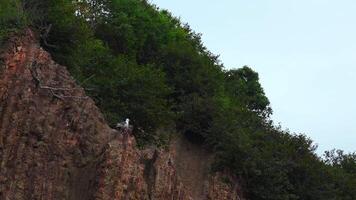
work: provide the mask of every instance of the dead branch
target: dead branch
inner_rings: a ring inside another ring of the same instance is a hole
[[[76,90],[80,90],[83,89],[78,87],[76,88],[65,88],[57,87],[59,88],[55,87],[52,87],[40,85],[40,88],[43,89],[47,89],[55,91],[71,91]]]
[[[66,99],[87,99],[89,98],[85,96],[81,96],[63,95],[57,94],[56,91],[70,91],[82,89],[78,87],[76,88],[70,88],[56,87],[44,86],[38,76],[37,71],[34,64],[32,64],[30,69],[31,73],[32,76],[36,83],[36,86],[40,88],[40,89],[44,89],[49,90],[52,95],[53,96],[63,101]]]
[[[58,46],[51,44],[50,45],[47,41],[48,36],[49,38],[49,34],[52,28],[52,24],[50,24],[46,27],[42,28],[41,34],[40,36],[42,40],[44,45],[51,48],[58,48]]]

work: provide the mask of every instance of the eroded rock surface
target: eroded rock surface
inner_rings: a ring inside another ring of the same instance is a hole
[[[89,199],[93,194],[95,187],[96,170],[97,160],[103,152],[104,147],[113,135],[113,131],[106,124],[102,116],[92,100],[86,97],[83,89],[77,86],[65,68],[55,63],[47,52],[41,49],[31,31],[27,30],[22,37],[12,39],[9,43],[6,51],[2,53],[3,66],[0,73],[0,174],[0,199]]]
[[[19,37],[13,38],[2,51],[0,58],[0,199],[11,200],[39,199],[50,200],[153,200],[201,200],[206,199],[223,200],[239,199],[237,184],[229,184],[222,181],[222,175],[210,175],[204,170],[204,177],[201,182],[194,182],[194,187],[189,181],[192,177],[180,177],[189,175],[188,168],[184,167],[176,168],[177,162],[190,162],[182,157],[182,150],[173,145],[167,150],[148,149],[144,150],[137,150],[133,136],[129,133],[120,133],[107,125],[102,115],[92,100],[85,95],[85,91],[77,85],[64,67],[55,63],[47,52],[42,49],[31,31],[27,30]],[[202,188],[201,192],[196,192],[194,188]],[[197,170],[204,169],[199,165]]]

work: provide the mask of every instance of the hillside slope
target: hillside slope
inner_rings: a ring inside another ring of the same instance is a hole
[[[238,184],[233,182],[229,184],[222,182],[222,175],[209,176],[197,186],[190,185],[186,177],[179,176],[190,174],[187,167],[180,167],[176,169],[175,162],[184,162],[190,160],[178,155],[185,155],[177,145],[173,145],[167,150],[152,149],[140,150],[136,148],[134,137],[129,133],[120,133],[108,126],[99,110],[91,99],[86,96],[84,90],[78,87],[65,68],[55,63],[49,54],[41,48],[32,31],[28,30],[19,37],[12,38],[1,52],[0,85],[0,199],[34,199],[77,200],[96,199],[100,200],[123,199],[155,199],[159,200],[174,199],[216,199],[241,199],[238,195]],[[204,193],[196,195],[192,188],[204,188]]]

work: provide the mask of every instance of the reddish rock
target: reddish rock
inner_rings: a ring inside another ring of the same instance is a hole
[[[0,199],[44,199],[48,200],[55,199],[89,199],[94,194],[96,174],[96,159],[101,156],[103,148],[112,137],[112,132],[92,100],[86,97],[83,89],[78,87],[65,68],[53,62],[49,54],[41,49],[31,31],[27,30],[23,36],[11,39],[1,57],[4,64],[0,69],[0,185]]]
[[[0,56],[0,114],[0,199],[32,200],[36,199],[55,200],[162,200],[201,200],[205,199],[224,200],[239,200],[239,188],[235,179],[230,179],[229,183],[222,181],[224,176],[220,174],[213,175],[209,170],[211,156],[207,153],[196,151],[185,150],[184,145],[192,148],[191,144],[178,139],[166,150],[151,149],[141,150],[137,149],[134,137],[129,133],[120,133],[107,125],[102,115],[92,100],[85,95],[85,91],[76,85],[74,79],[70,76],[65,67],[56,64],[48,53],[42,49],[31,31],[27,30],[19,37],[15,37],[9,41]]]

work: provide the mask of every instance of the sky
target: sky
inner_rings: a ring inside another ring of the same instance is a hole
[[[356,30],[355,22],[356,18],[356,0],[221,0],[217,1],[195,0],[150,0],[162,9],[168,9],[175,17],[180,17],[182,21],[189,24],[193,30],[202,34],[202,39],[206,47],[212,52],[219,55],[226,69],[237,68],[247,65],[259,73],[261,83],[270,101],[274,113],[272,118],[276,124],[280,123],[284,129],[288,129],[292,132],[305,134],[313,140],[319,147],[317,151],[320,155],[325,151],[335,148],[351,152],[356,151]]]

